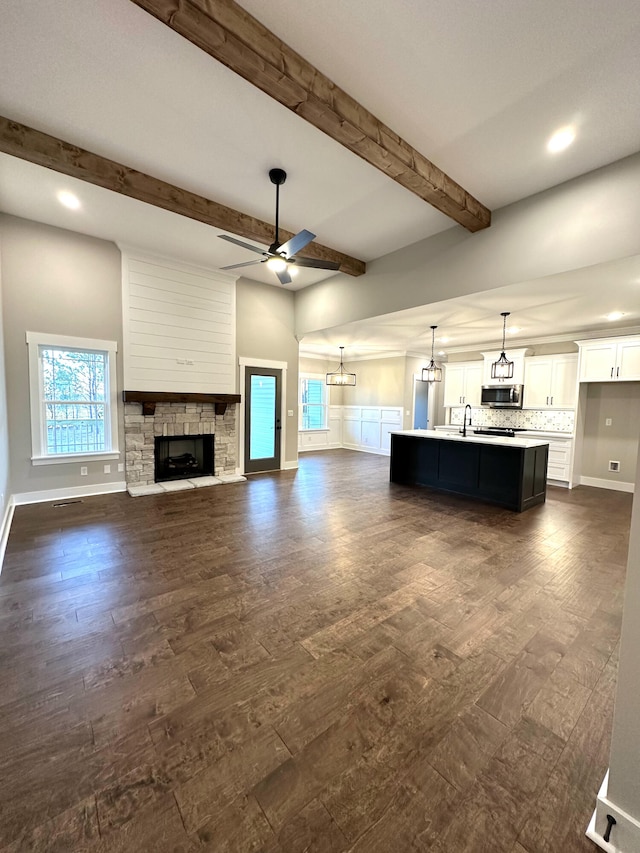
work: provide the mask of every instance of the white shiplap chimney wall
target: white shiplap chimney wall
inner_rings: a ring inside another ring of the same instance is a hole
[[[122,259],[124,354],[124,385],[127,390],[202,393],[232,393],[236,392],[235,277],[216,271],[188,265],[180,261],[149,255],[121,245]]]

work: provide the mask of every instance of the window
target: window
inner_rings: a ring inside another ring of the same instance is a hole
[[[117,412],[115,381],[115,355],[117,348],[116,342],[84,339],[27,332],[29,363],[32,439],[32,461],[34,465],[94,458],[98,456],[113,458],[118,456]]]
[[[324,375],[300,374],[300,399],[299,403],[300,419],[299,430],[327,429],[327,423],[326,384]]]

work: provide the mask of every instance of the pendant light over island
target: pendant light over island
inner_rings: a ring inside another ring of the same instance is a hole
[[[498,360],[492,363],[491,370],[491,378],[502,380],[512,378],[514,374],[514,362],[509,360],[506,355],[505,350],[506,322],[507,317],[510,316],[510,312],[502,312],[501,315],[503,318],[503,328],[502,351]]]
[[[432,334],[432,348],[431,359],[427,367],[423,368],[421,378],[422,381],[431,382],[442,382],[442,368],[435,362],[434,357],[435,331],[437,328],[436,324],[431,326]]]

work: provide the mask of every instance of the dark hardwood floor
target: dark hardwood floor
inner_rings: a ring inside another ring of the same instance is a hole
[[[106,851],[253,853],[385,853],[428,850],[441,853],[570,853],[597,849],[583,836],[608,760],[631,495],[581,487],[571,492],[550,487],[546,505],[518,514],[467,500],[388,484],[388,458],[346,451],[302,455],[299,471],[255,476],[245,483],[133,499],[123,494],[95,497],[58,507],[42,504],[16,508],[0,586],[0,851]]]

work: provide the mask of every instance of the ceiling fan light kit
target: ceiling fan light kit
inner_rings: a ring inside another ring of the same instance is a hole
[[[337,386],[356,386],[356,374],[347,372],[343,364],[343,354],[344,346],[340,346],[340,364],[337,370],[326,374],[326,385]]]
[[[431,359],[427,367],[422,369],[421,380],[428,382],[442,382],[442,368],[435,362],[434,357],[435,333],[437,326],[432,324],[431,328],[432,332],[432,348]]]
[[[503,328],[502,351],[498,360],[492,363],[491,372],[491,377],[497,379],[502,380],[512,378],[514,374],[514,362],[509,360],[506,355],[505,350],[506,322],[507,317],[510,316],[510,312],[502,312],[501,315],[503,318]]]
[[[222,267],[223,270],[231,270],[266,262],[267,267],[275,273],[281,284],[285,285],[292,282],[289,267],[294,264],[301,267],[330,270],[339,270],[339,264],[334,262],[294,256],[314,240],[316,235],[309,231],[304,229],[296,234],[289,240],[281,244],[279,237],[279,193],[280,187],[286,180],[286,172],[278,168],[272,168],[269,172],[269,179],[276,187],[275,235],[273,242],[266,251],[227,235],[218,235],[220,238],[262,255],[262,259]]]

